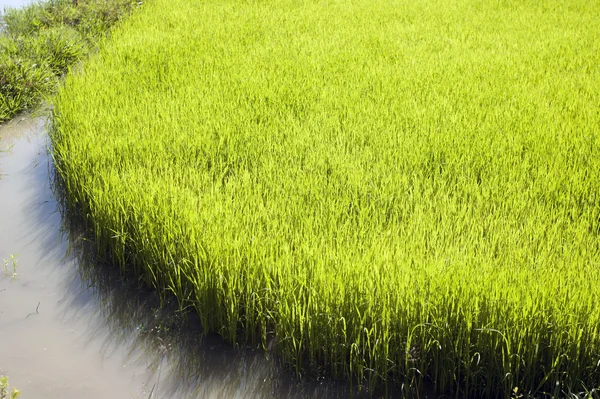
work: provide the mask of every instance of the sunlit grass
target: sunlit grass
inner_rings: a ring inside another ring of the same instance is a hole
[[[12,8],[0,9],[0,123],[14,117],[18,112],[34,108],[39,105],[43,98],[53,94],[58,83],[58,79],[96,47],[97,42],[106,34],[110,27],[127,15],[136,4],[142,4],[131,0],[44,0],[33,2],[21,8]]]
[[[278,355],[298,371],[322,371],[372,387],[385,383],[411,388],[434,382],[438,391],[473,397],[499,397],[515,392],[540,396],[589,390],[600,386],[600,300],[597,294],[600,277],[600,3],[585,1],[515,2],[362,0],[326,1],[213,1],[155,0],[119,28],[82,72],[68,78],[55,104],[54,155],[72,204],[79,207],[102,253],[108,253],[122,268],[132,268],[160,291],[174,292],[184,306],[194,305],[207,330],[216,331],[231,341],[275,342]]]
[[[15,387],[11,393],[9,389],[8,377],[2,376],[0,376],[0,399],[16,399],[20,396],[21,392],[17,389]]]

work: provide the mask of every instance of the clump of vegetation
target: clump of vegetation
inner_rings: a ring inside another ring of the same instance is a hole
[[[16,399],[20,396],[21,392],[17,389],[15,387],[11,393],[9,389],[8,377],[2,376],[0,376],[0,399]]]
[[[4,263],[4,265],[5,273],[15,279],[17,278],[17,269],[18,263],[17,256],[11,253],[8,259],[3,259]],[[12,269],[12,273],[11,271],[10,269]]]
[[[19,111],[29,109],[39,104],[43,97],[53,92],[57,85],[58,79],[73,65],[79,61],[95,48],[105,32],[131,10],[137,3],[131,0],[50,0],[32,4],[21,9],[6,9],[2,15],[3,28],[0,34],[0,122],[9,119]]]
[[[70,74],[57,98],[52,142],[55,160],[71,205],[79,208],[102,254],[107,253],[123,268],[133,269],[158,291],[174,293],[184,306],[194,305],[206,329],[218,332],[230,341],[262,342],[300,373],[323,371],[371,387],[396,384],[409,392],[432,383],[438,392],[460,397],[547,397],[576,392],[592,392],[600,386],[600,192],[600,40],[600,2],[572,0],[482,2],[474,0],[335,0],[327,1],[157,0],[125,22],[81,72]]]

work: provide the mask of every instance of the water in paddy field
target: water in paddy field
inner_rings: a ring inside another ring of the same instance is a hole
[[[350,396],[345,383],[320,382],[298,383],[272,359],[267,359],[261,350],[236,350],[217,337],[207,337],[193,319],[186,324],[169,305],[160,308],[153,294],[139,289],[132,279],[122,279],[115,268],[98,263],[74,228],[65,223],[60,202],[55,199],[53,185],[54,170],[47,151],[49,143],[45,130],[46,117],[18,117],[0,127],[0,150],[9,150],[0,154],[0,375],[9,375],[11,385],[23,391],[22,398],[86,399],[113,398],[345,398]]]

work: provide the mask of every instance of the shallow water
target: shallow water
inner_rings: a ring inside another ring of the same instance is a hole
[[[0,257],[9,261],[9,270],[0,276],[0,374],[9,375],[12,385],[24,391],[24,397],[91,398],[111,397],[115,392],[130,393],[137,397],[144,397],[144,386],[152,377],[150,370],[111,349],[112,338],[99,327],[100,320],[94,316],[94,293],[84,288],[85,281],[80,278],[73,257],[66,257],[69,244],[61,232],[62,220],[50,189],[49,166],[42,118],[22,120],[18,119],[0,127],[0,149],[9,151],[0,156]],[[13,271],[10,255],[14,255],[17,261],[16,277],[10,275]]]
[[[23,398],[93,399],[102,398],[343,398],[350,396],[345,384],[329,382],[296,383],[290,372],[281,369],[273,359],[268,360],[260,350],[235,350],[217,337],[206,337],[193,318],[187,323],[167,304],[161,308],[152,294],[136,287],[131,279],[123,279],[113,267],[101,264],[86,248],[85,242],[72,226],[66,226],[52,188],[53,167],[47,152],[48,141],[44,126],[46,118],[19,118],[0,126],[0,150],[9,150],[0,155],[0,257],[8,260],[8,270],[4,270],[4,261],[0,261],[0,375],[9,375],[11,385],[23,391]],[[15,256],[17,267],[14,277],[11,256]]]

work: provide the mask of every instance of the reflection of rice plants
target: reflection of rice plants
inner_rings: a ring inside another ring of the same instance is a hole
[[[11,253],[8,259],[3,259],[4,263],[4,265],[5,273],[9,275],[16,280],[17,276],[17,267],[18,261],[16,255],[12,254]],[[12,269],[12,272],[9,270]]]
[[[21,392],[17,389],[15,387],[11,393],[9,389],[8,377],[2,376],[0,376],[0,399],[16,399],[20,396]]]
[[[109,253],[119,266],[137,271],[151,287],[177,295],[182,307],[194,306],[208,330],[217,331],[231,341],[253,341],[269,347],[298,372],[319,371],[367,385],[434,383],[437,390],[458,396],[487,397],[579,391],[600,387],[600,296],[596,294],[600,273],[600,119],[597,112],[600,101],[600,2],[570,0],[485,2],[472,0],[341,0],[321,1],[155,0],[118,28],[84,70],[67,78],[55,106],[54,155],[69,198],[95,233],[99,254]]]

